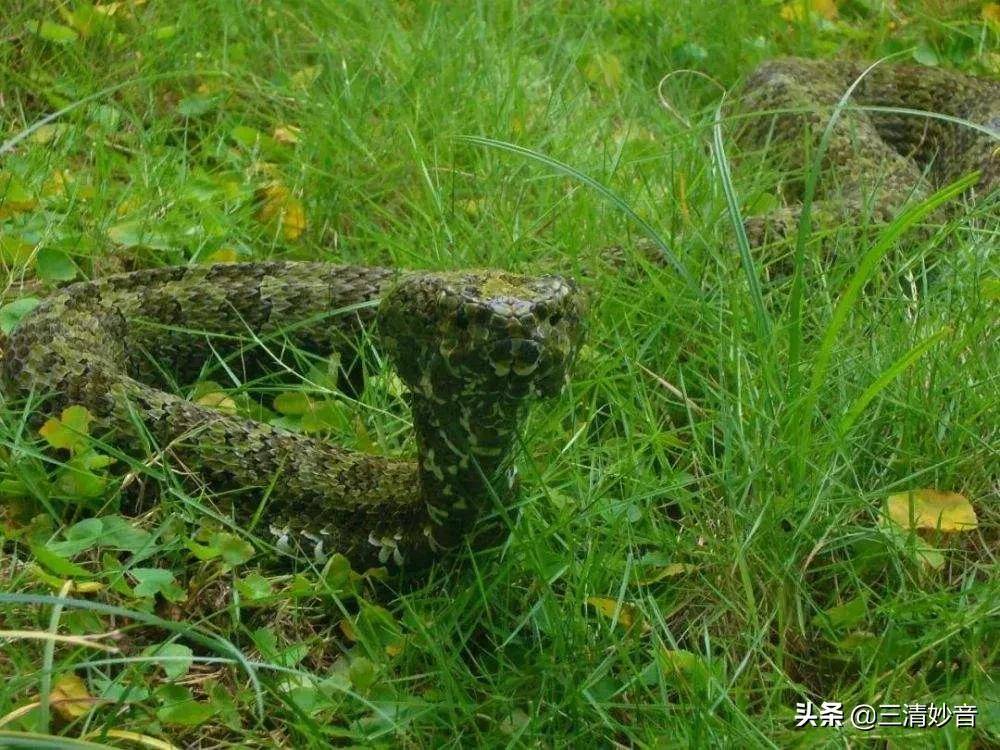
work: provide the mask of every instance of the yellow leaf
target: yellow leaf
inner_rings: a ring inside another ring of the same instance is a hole
[[[277,223],[281,228],[282,233],[286,240],[295,240],[300,237],[306,227],[306,222],[304,210],[302,203],[287,187],[278,182],[274,182],[264,188],[262,192],[263,198],[259,212],[258,217],[263,223]]]
[[[1000,3],[991,2],[986,4],[982,7],[981,14],[981,18],[987,23],[991,25],[1000,32]]]
[[[792,0],[783,5],[779,11],[781,18],[789,22],[801,21],[809,17],[818,17],[828,20],[837,19],[838,11],[835,0]]]
[[[298,71],[291,76],[291,83],[294,88],[306,89],[317,79],[321,72],[320,66],[309,66]]]
[[[585,602],[593,607],[601,615],[610,619],[614,619],[617,612],[617,621],[624,626],[628,627],[632,625],[635,619],[635,611],[633,606],[623,603],[619,605],[618,601],[614,599],[599,597],[588,597]]]
[[[404,648],[404,644],[401,642],[394,642],[396,643],[389,644],[385,646],[385,651],[388,656],[393,657],[397,656],[403,652]]]
[[[34,252],[34,246],[19,237],[8,235],[0,235],[0,262],[6,266],[14,266],[26,264],[30,261]]]
[[[273,139],[279,143],[290,145],[298,143],[301,129],[295,126],[286,124],[275,127],[272,135]]]
[[[663,578],[673,577],[696,570],[696,566],[688,563],[672,563],[653,570],[654,571],[644,577],[638,578],[634,581],[638,585],[646,585],[665,579]]]
[[[97,700],[90,695],[84,682],[79,676],[71,673],[62,676],[57,679],[50,694],[50,701],[53,709],[65,720],[72,721],[86,715]]]
[[[345,618],[339,622],[339,627],[344,636],[351,642],[355,642],[359,639],[353,624],[349,619]]]
[[[59,418],[49,418],[39,430],[39,434],[53,447],[74,450],[86,442],[86,437],[89,433],[89,426],[95,417],[83,405],[72,405],[63,410]]]
[[[238,259],[238,255],[235,249],[226,247],[218,249],[204,258],[204,262],[209,263],[235,263]]]
[[[44,145],[48,144],[54,141],[69,130],[69,125],[62,123],[47,123],[37,128],[30,137],[31,141],[37,144]]]
[[[196,403],[224,412],[232,414],[237,414],[237,406],[234,400],[222,391],[217,391],[204,394],[197,399]]]
[[[8,173],[0,172],[0,220],[7,218],[18,213],[29,211],[37,205],[37,200],[15,176]]]
[[[930,489],[920,489],[889,496],[887,503],[889,518],[903,529],[928,529],[949,532],[967,531],[977,527],[978,521],[975,510],[969,501],[961,494]]]
[[[613,91],[618,89],[623,76],[623,67],[619,58],[611,53],[597,53],[587,62],[583,69],[584,75],[591,83]]]

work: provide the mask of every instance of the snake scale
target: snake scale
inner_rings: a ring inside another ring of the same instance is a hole
[[[107,431],[132,451],[161,451],[214,490],[257,488],[265,504],[263,517],[278,534],[317,556],[340,551],[359,569],[376,563],[417,569],[463,541],[485,509],[509,501],[514,485],[509,454],[528,399],[559,392],[582,339],[584,297],[575,283],[557,276],[525,277],[494,270],[430,273],[319,263],[263,262],[144,270],[71,285],[53,294],[19,324],[1,363],[6,393],[41,400],[43,412],[53,413],[70,403],[87,405]],[[169,393],[168,384],[195,379],[207,359],[235,357],[246,373],[270,359],[245,341],[273,340],[314,353],[351,352],[369,331],[393,361],[409,392],[418,455],[414,462],[351,452],[319,439],[214,410]],[[863,210],[880,220],[889,220],[905,203],[975,168],[982,172],[976,191],[985,194],[998,185],[995,139],[981,129],[909,114],[845,110],[832,131],[825,162],[838,173],[839,195],[821,195],[813,216],[828,223],[857,222]],[[778,144],[802,164],[829,118],[829,109],[864,70],[862,65],[788,59],[766,62],[749,77],[742,95],[748,112],[772,112],[772,117],[753,117],[741,136],[756,145]],[[1000,131],[1000,84],[938,69],[883,65],[869,72],[852,94],[856,104],[931,111]],[[800,210],[793,204],[747,222],[754,244],[791,231]]]

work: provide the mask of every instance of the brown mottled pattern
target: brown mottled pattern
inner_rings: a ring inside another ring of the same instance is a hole
[[[492,271],[438,274],[313,263],[264,262],[146,270],[73,285],[53,295],[23,320],[11,338],[2,363],[5,393],[42,399],[45,411],[56,412],[70,403],[88,406],[115,440],[131,451],[166,450],[172,463],[215,489],[257,489],[237,511],[247,517],[266,494],[265,525],[317,555],[342,552],[358,567],[381,562],[415,568],[438,557],[442,549],[459,543],[485,508],[508,499],[512,490],[504,470],[526,397],[552,395],[560,389],[579,343],[582,311],[575,285],[556,277],[528,278]],[[243,374],[266,368],[288,346],[316,353],[353,352],[361,332],[377,331],[410,389],[419,454],[416,462],[355,453],[314,438],[207,408],[168,392],[164,385],[196,378],[205,361],[221,355]]]
[[[884,63],[877,66],[864,77],[849,99],[852,105],[901,108],[941,114],[971,122],[994,131],[992,136],[970,127],[923,116],[844,109],[832,132],[812,213],[816,225],[827,228],[839,225],[858,226],[866,213],[876,222],[890,221],[907,202],[927,197],[932,191],[978,169],[982,172],[974,194],[983,197],[1000,186],[1000,82],[942,69]],[[749,115],[740,138],[747,147],[775,146],[791,165],[806,168],[837,102],[868,66],[862,63],[788,58],[766,61],[751,74],[743,87],[740,108]],[[777,240],[796,231],[802,207],[795,203],[746,220],[751,244],[761,245],[769,237]]]

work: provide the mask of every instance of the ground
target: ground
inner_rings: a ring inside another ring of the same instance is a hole
[[[870,269],[858,262],[881,234],[834,238],[835,254],[804,254],[801,290],[738,247],[731,207],[750,214],[781,201],[784,173],[736,147],[727,109],[712,133],[718,98],[763,59],[782,54],[896,58],[994,76],[1000,73],[1000,5],[919,1],[413,3],[199,0],[91,4],[8,0],[0,24],[0,254],[6,284],[0,322],[7,331],[44,291],[69,280],[149,265],[288,257],[437,269],[484,266],[584,276],[593,296],[587,347],[563,396],[533,411],[520,453],[521,493],[508,541],[498,549],[459,553],[407,587],[341,565],[277,572],[267,564],[270,541],[227,520],[224,499],[193,493],[152,454],[145,461],[79,435],[88,415],[73,411],[39,431],[29,403],[5,402],[0,423],[0,744],[68,748],[77,737],[106,746],[494,746],[994,747],[1000,740],[996,314],[996,200],[969,206],[944,225],[904,233]],[[216,372],[190,394],[222,408],[249,410],[360,449],[407,453],[410,439],[395,380],[381,372],[359,402],[314,389],[238,389]],[[796,703],[978,705],[976,728],[795,728]],[[653,238],[682,266],[595,273],[601,249],[618,244],[627,258]]]

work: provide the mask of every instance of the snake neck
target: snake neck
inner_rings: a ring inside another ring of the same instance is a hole
[[[434,537],[444,546],[452,546],[459,541],[486,509],[506,505],[514,494],[515,472],[511,463],[512,449],[522,411],[519,403],[505,399],[483,398],[441,403],[414,392],[411,396],[411,406],[418,451],[419,474],[422,492],[433,527]]]

